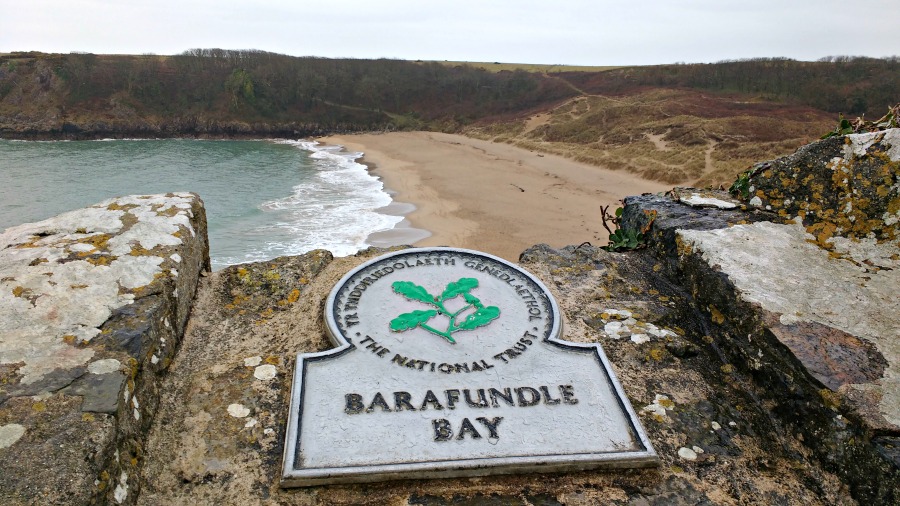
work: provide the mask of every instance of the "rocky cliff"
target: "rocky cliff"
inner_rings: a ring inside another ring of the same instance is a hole
[[[832,138],[803,148],[790,157],[755,166],[734,185],[737,197],[721,192],[677,188],[667,194],[628,197],[620,226],[640,235],[644,248],[617,254],[586,244],[555,250],[541,244],[523,252],[519,262],[547,285],[560,303],[568,341],[601,342],[662,463],[658,468],[330,486],[285,490],[278,485],[294,355],[330,348],[321,316],[328,291],[348,270],[382,252],[374,249],[342,259],[323,251],[230,267],[206,277],[202,206],[188,195],[126,198],[4,232],[0,262],[4,319],[0,332],[0,491],[4,503],[275,504],[897,504],[900,487],[900,296],[900,130]],[[73,296],[83,317],[62,308],[63,293],[89,289],[90,297]],[[137,235],[147,219],[162,231]],[[184,305],[197,289],[187,326]]]

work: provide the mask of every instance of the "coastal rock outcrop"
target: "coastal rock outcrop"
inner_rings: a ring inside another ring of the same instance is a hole
[[[900,483],[900,373],[900,298],[896,295],[900,280],[900,130],[892,130],[835,137],[806,146],[792,156],[759,164],[739,179],[733,190],[744,197],[744,208],[705,210],[675,205],[670,197],[646,196],[626,198],[623,227],[647,231],[649,247],[665,266],[670,276],[691,292],[696,303],[716,324],[711,339],[729,362],[739,365],[760,389],[758,394],[789,431],[797,434],[827,467],[846,481],[854,497],[878,503],[896,502]]]
[[[156,412],[161,378],[174,356],[185,327],[200,274],[209,268],[205,212],[202,201],[193,193],[120,197],[39,222],[12,227],[0,234],[0,470],[0,502],[7,504],[73,504],[127,502],[137,496],[139,469],[143,459],[145,435]]]

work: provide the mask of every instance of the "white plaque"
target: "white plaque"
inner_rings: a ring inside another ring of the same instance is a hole
[[[382,256],[353,269],[333,289],[324,307],[327,330],[337,348],[323,352],[297,355],[285,448],[282,487],[413,478],[429,478],[586,469],[602,467],[645,467],[657,464],[658,458],[614,375],[600,345],[572,343],[560,340],[562,320],[554,298],[540,281],[516,265],[482,252],[447,248],[408,249]]]

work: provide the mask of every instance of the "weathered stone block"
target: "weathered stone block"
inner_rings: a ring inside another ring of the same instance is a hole
[[[40,222],[13,227],[0,234],[0,502],[7,504],[54,504],[131,503],[136,496],[138,471],[143,461],[143,440],[158,403],[158,382],[179,344],[201,272],[209,266],[205,213],[202,202],[195,194],[175,194],[120,197]]]
[[[751,171],[746,190],[751,205],[773,211],[783,218],[799,217],[821,247],[830,248],[831,238],[835,236],[882,241],[900,240],[900,128],[883,131],[834,137],[805,146],[792,155],[777,160],[757,164]]]
[[[834,138],[807,146],[788,157],[756,166],[749,179],[750,203],[730,210],[690,208],[673,195],[626,198],[623,227],[646,230],[647,242],[671,276],[688,289],[712,322],[709,337],[733,366],[751,376],[762,397],[790,431],[800,434],[826,468],[840,475],[857,499],[882,503],[896,502],[900,471],[889,442],[900,433],[900,301],[895,292],[900,283],[900,248],[896,233],[900,199],[900,130]],[[648,229],[648,214],[654,218]]]

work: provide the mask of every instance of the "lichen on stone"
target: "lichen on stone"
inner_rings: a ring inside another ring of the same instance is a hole
[[[270,364],[259,365],[259,366],[255,368],[254,373],[254,377],[259,380],[268,381],[274,378],[277,374],[277,370],[275,366]]]
[[[0,364],[23,362],[21,384],[32,384],[55,369],[83,366],[94,356],[94,350],[75,346],[90,341],[101,332],[99,328],[116,309],[132,303],[134,294],[156,280],[163,261],[173,254],[172,250],[159,249],[162,256],[129,256],[134,245],[149,249],[180,246],[182,242],[171,235],[173,231],[192,228],[187,210],[196,197],[190,194],[175,194],[169,198],[163,195],[111,199],[86,208],[62,214],[44,221],[12,227],[0,234],[0,278],[13,277],[15,281],[0,281]],[[175,209],[171,216],[159,216],[152,208]]]
[[[230,416],[237,418],[243,418],[247,417],[250,413],[250,409],[243,405],[238,403],[234,403],[227,406],[227,411]]]
[[[0,425],[0,449],[4,449],[9,447],[16,443],[26,432],[26,428],[20,424],[10,423],[11,424]]]

